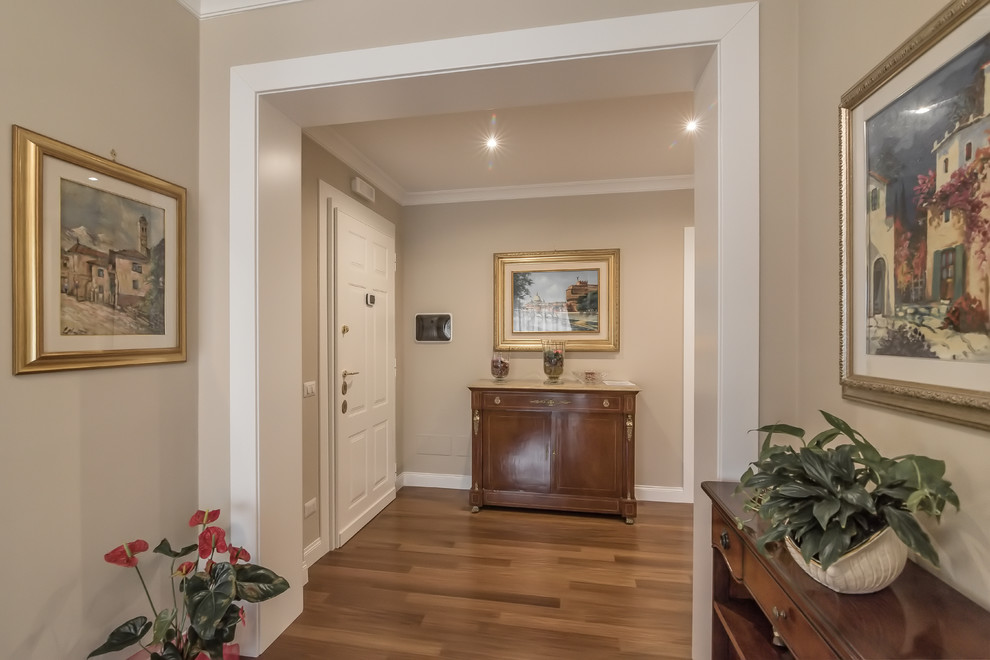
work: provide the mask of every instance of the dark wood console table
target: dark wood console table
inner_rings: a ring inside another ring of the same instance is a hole
[[[824,658],[990,658],[990,613],[911,561],[894,584],[876,593],[864,595],[841,595],[813,581],[782,547],[773,548],[769,557],[758,552],[754,543],[763,522],[743,510],[743,497],[732,494],[737,484],[725,482],[703,482],[702,487],[712,501],[713,590],[712,603],[712,655],[713,659]],[[736,518],[750,522],[741,530],[736,526]]]
[[[485,505],[510,506],[619,514],[631,525],[636,515],[636,501],[634,496],[635,404],[638,388],[634,386],[587,385],[575,382],[565,382],[552,386],[536,381],[507,381],[503,383],[484,380],[470,384],[472,414],[472,483],[469,500],[473,513]]]

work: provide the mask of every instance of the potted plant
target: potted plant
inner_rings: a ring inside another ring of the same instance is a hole
[[[261,602],[277,596],[289,588],[288,582],[267,568],[249,563],[250,556],[246,549],[227,544],[225,530],[210,524],[219,518],[220,510],[199,510],[189,519],[189,527],[199,527],[197,542],[174,551],[166,538],[153,551],[171,558],[172,603],[160,610],[155,606],[138,564],[138,554],[149,549],[148,543],[140,539],[120,545],[103,556],[109,564],[135,568],[154,616],[151,620],[142,615],[124,622],[110,633],[105,643],[90,653],[90,657],[121,650],[138,643],[151,660],[200,660],[204,655],[213,660],[229,658],[224,649],[233,641],[237,624],[244,622],[244,610],[234,601]],[[176,565],[176,561],[197,551],[198,558]]]
[[[947,503],[959,508],[959,498],[945,477],[944,461],[914,454],[885,458],[864,436],[839,418],[821,410],[829,427],[806,442],[804,429],[784,424],[772,424],[756,430],[766,434],[758,458],[742,476],[739,488],[749,491],[747,506],[768,522],[764,532],[757,538],[757,547],[766,554],[766,544],[783,540],[794,557],[817,580],[840,592],[863,593],[879,590],[897,578],[907,556],[905,546],[936,566],[940,562],[936,551],[914,514],[922,512],[939,520]],[[885,548],[887,567],[882,570],[865,563],[867,545]],[[851,581],[842,567],[846,562],[859,564],[852,572],[869,573],[862,582]],[[799,439],[800,446],[770,443],[776,433]],[[848,442],[833,445],[839,438]]]

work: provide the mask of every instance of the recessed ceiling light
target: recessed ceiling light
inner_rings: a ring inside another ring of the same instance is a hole
[[[499,145],[499,141],[496,135],[492,134],[487,139],[485,143],[486,147],[491,151],[496,149]]]
[[[698,128],[699,125],[697,119],[691,119],[686,122],[685,127],[686,132],[695,132]]]

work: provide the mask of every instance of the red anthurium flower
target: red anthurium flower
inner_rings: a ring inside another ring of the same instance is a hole
[[[220,510],[212,510],[208,509],[206,510],[197,510],[189,520],[189,526],[194,527],[198,525],[205,525],[215,521],[219,518]]]
[[[229,561],[232,565],[238,563],[238,561],[249,562],[251,558],[247,550],[241,547],[229,546]]]
[[[199,534],[199,556],[204,559],[210,557],[214,551],[221,552],[227,552],[227,546],[225,536],[225,532],[222,528],[214,526],[208,526]]]
[[[106,562],[125,567],[133,567],[137,565],[138,561],[136,554],[148,550],[149,546],[146,541],[139,539],[129,543],[125,543],[112,550],[103,556]]]
[[[191,561],[187,561],[179,565],[176,570],[172,575],[172,577],[186,576],[195,571],[197,563]]]
[[[242,625],[246,625],[245,611],[243,607],[242,606],[239,610],[239,618]]]

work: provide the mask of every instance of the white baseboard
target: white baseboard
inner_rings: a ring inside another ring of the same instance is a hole
[[[693,490],[680,487],[638,486],[635,486],[635,495],[638,501],[660,502],[673,503],[693,503]]]
[[[464,490],[469,490],[471,486],[470,475],[441,474],[410,472],[403,472],[397,476],[396,487],[409,486],[414,486]],[[654,502],[685,503],[693,503],[693,490],[680,487],[635,486],[636,500]]]
[[[322,538],[317,538],[304,548],[304,559],[303,566],[308,582],[308,567],[313,565],[330,550],[325,545]]]
[[[444,474],[409,472],[403,472],[397,476],[397,487],[406,486],[414,486],[440,488],[462,490],[469,490],[471,486],[471,479],[469,475]]]

